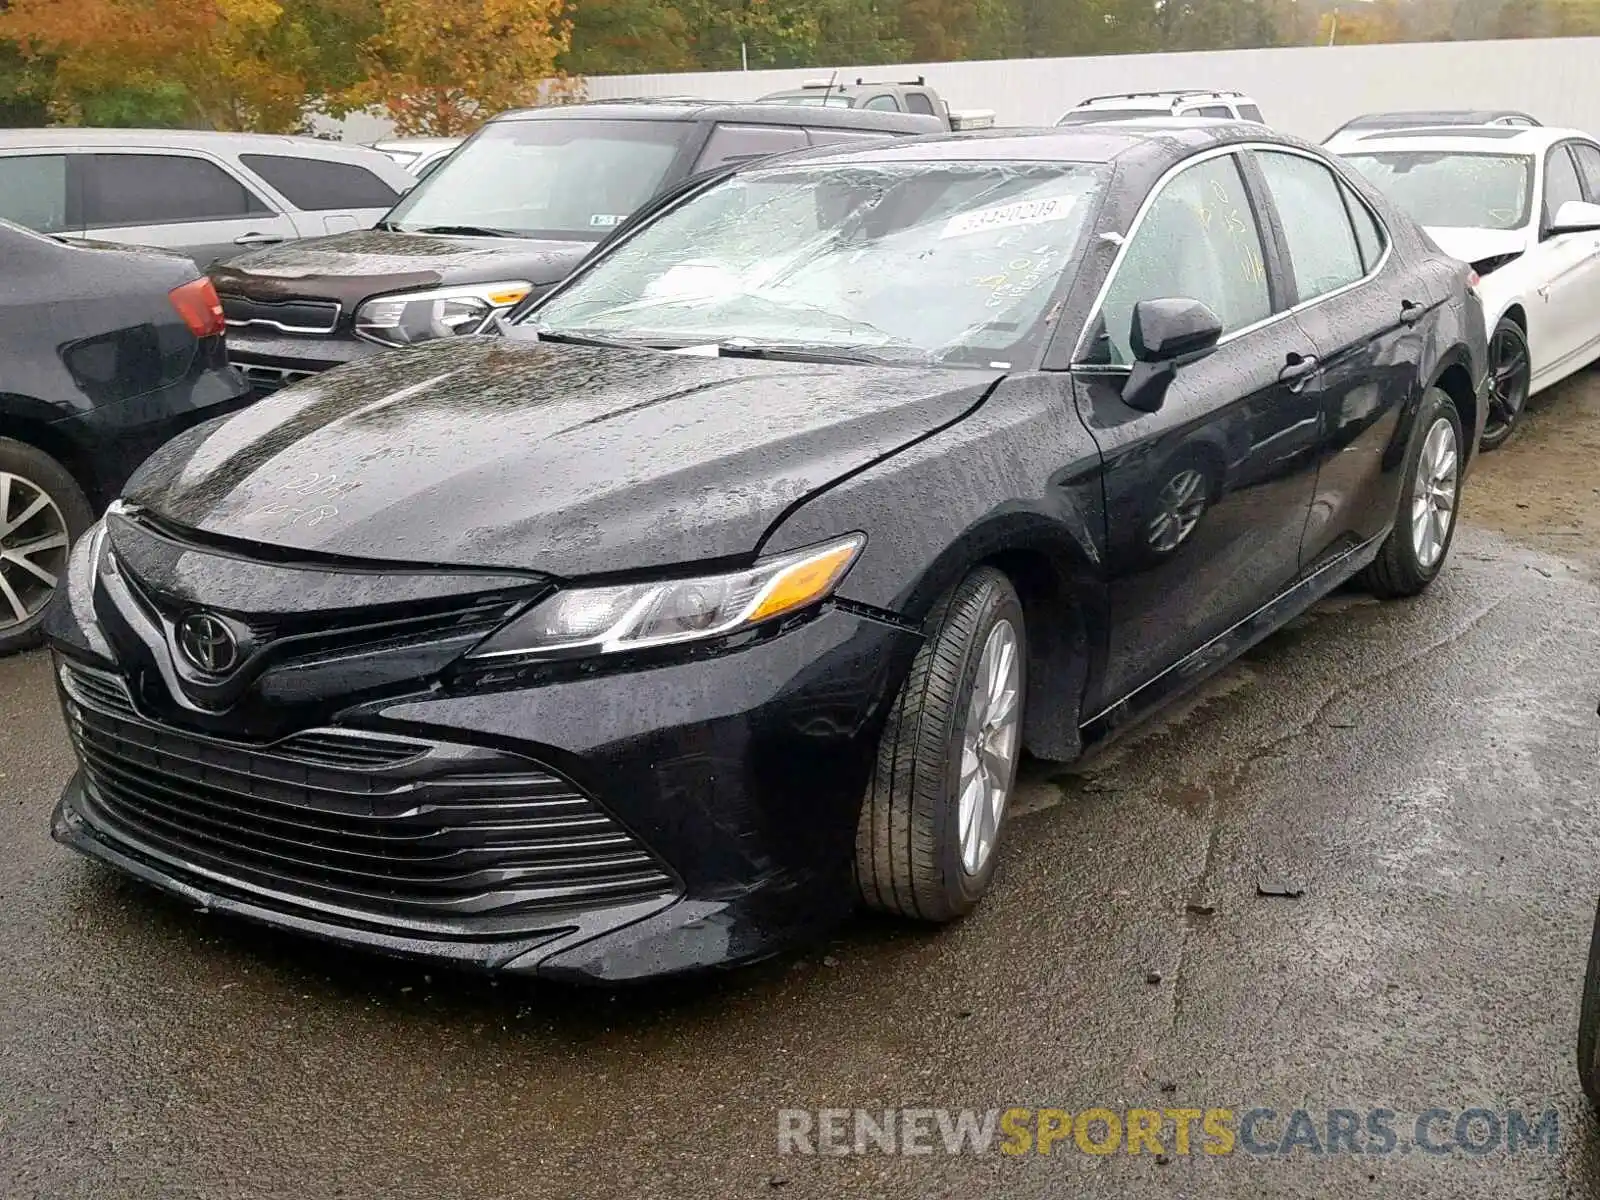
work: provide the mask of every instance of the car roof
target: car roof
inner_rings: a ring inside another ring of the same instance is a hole
[[[1501,109],[1482,109],[1478,110],[1430,110],[1382,112],[1363,114],[1350,120],[1340,127],[1340,133],[1347,130],[1446,125],[1485,125],[1511,116],[1539,124],[1531,115],[1519,110]]]
[[[452,147],[463,141],[465,137],[402,137],[383,139],[373,142],[372,147],[382,150],[389,148],[424,150]]]
[[[1362,131],[1354,130],[1335,135],[1324,145],[1331,153],[1348,154],[1363,151],[1397,150],[1440,151],[1463,153],[1505,153],[1538,154],[1557,142],[1572,138],[1595,140],[1582,131],[1542,126],[1528,127],[1506,126],[1445,126]]]
[[[369,147],[307,136],[165,129],[120,129],[54,127],[26,129],[0,129],[0,150],[24,148],[81,149],[110,148],[168,148],[247,153],[281,153],[291,148],[298,154],[336,158],[382,156],[379,152]]]
[[[1102,107],[1125,108],[1142,102],[1172,104],[1187,100],[1210,99],[1233,101],[1249,101],[1249,97],[1235,90],[1193,89],[1176,89],[1172,90],[1120,93],[1088,97],[1074,106],[1074,110]]]
[[[1100,125],[1003,128],[880,141],[855,147],[832,145],[781,156],[780,162],[1045,162],[1106,163],[1127,158],[1158,166],[1175,163],[1205,149],[1237,143],[1269,143],[1311,148],[1308,144],[1253,123],[1218,119],[1154,117]],[[755,160],[742,169],[758,170],[773,165],[774,159]]]
[[[563,119],[653,120],[686,122],[715,120],[742,124],[876,130],[891,133],[944,131],[945,124],[934,116],[859,109],[787,106],[768,103],[744,103],[674,99],[660,100],[592,101],[588,103],[509,111],[493,118],[490,124],[515,121]]]

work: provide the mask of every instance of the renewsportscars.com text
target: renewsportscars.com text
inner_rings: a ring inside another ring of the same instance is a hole
[[[878,1154],[1002,1154],[1014,1156],[1050,1154],[1280,1157],[1342,1155],[1485,1156],[1494,1153],[1555,1153],[1559,1137],[1558,1115],[1552,1108],[1539,1112],[1509,1109],[1435,1107],[1409,1114],[1386,1108],[1279,1109],[1265,1106],[1246,1108],[1114,1108],[1097,1106],[1079,1110],[1017,1107],[989,1110],[928,1108],[779,1110],[777,1123],[778,1153],[835,1156]]]

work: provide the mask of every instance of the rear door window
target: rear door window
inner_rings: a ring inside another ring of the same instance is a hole
[[[303,211],[391,208],[400,195],[370,170],[358,165],[321,159],[286,155],[240,154],[240,162],[263,179],[292,204]]]
[[[935,109],[931,99],[926,93],[912,91],[906,94],[905,99],[908,111],[919,114],[936,115]]]
[[[696,170],[703,171],[730,164],[806,147],[808,143],[805,130],[799,127],[750,125],[718,123],[701,154]]]
[[[1302,303],[1356,282],[1365,274],[1359,243],[1335,174],[1321,163],[1296,154],[1261,151],[1256,154],[1276,206],[1287,243],[1299,299]]]
[[[871,98],[863,107],[867,109],[900,112],[901,108],[895,96],[891,94],[883,94]]]
[[[70,230],[67,205],[67,156],[59,154],[0,156],[0,217],[41,233],[55,233]]]
[[[208,159],[182,155],[131,153],[89,155],[83,185],[85,227],[89,229],[233,219],[271,213],[272,209],[236,178]]]
[[[1259,123],[1265,123],[1260,108],[1253,104],[1241,103],[1237,105],[1239,118]]]
[[[1226,105],[1214,105],[1212,106],[1203,106],[1195,110],[1191,110],[1192,115],[1197,115],[1203,117],[1230,119],[1235,115]]]
[[[1571,142],[1571,148],[1577,162],[1586,197],[1592,203],[1600,203],[1600,146],[1586,142]]]
[[[1568,143],[1560,143],[1549,150],[1545,169],[1544,224],[1549,227],[1563,202],[1583,199],[1583,191],[1571,156],[1567,151]]]

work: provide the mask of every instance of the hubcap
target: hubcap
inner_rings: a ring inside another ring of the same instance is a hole
[[[1186,468],[1169,480],[1158,498],[1156,514],[1148,524],[1147,542],[1151,549],[1161,553],[1170,552],[1185,540],[1193,530],[1204,510],[1206,502],[1204,479],[1198,471]]]
[[[963,735],[958,818],[963,869],[969,875],[979,874],[993,850],[1014,775],[1019,738],[1021,668],[1016,631],[1008,620],[999,620],[991,629],[979,661]]]
[[[47,605],[65,568],[69,550],[69,535],[62,512],[46,491],[24,476],[0,471],[0,633],[21,625],[36,617]]]
[[[1416,476],[1412,507],[1412,529],[1414,550],[1423,569],[1431,569],[1442,556],[1454,521],[1458,467],[1457,439],[1453,427],[1445,417],[1439,417],[1425,436]]]
[[[1489,413],[1486,424],[1491,432],[1514,422],[1526,401],[1529,382],[1529,360],[1525,344],[1514,330],[1501,329],[1496,332],[1490,347]]]

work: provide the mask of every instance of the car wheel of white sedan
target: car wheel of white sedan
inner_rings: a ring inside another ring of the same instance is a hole
[[[1529,395],[1531,378],[1531,364],[1526,336],[1520,326],[1509,318],[1501,317],[1489,342],[1489,404],[1480,445],[1483,450],[1496,449],[1509,440],[1523,412]]]

